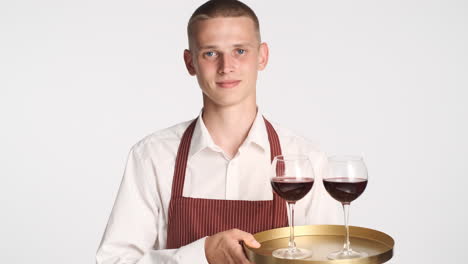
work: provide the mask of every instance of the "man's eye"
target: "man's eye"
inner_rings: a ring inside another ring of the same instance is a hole
[[[205,52],[205,56],[210,57],[212,57],[216,55],[217,54],[213,51],[207,51],[209,52]]]
[[[242,49],[238,49],[237,52],[239,54],[243,54],[247,51],[243,49]]]

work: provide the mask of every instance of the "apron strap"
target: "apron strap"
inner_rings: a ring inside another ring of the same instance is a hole
[[[285,201],[274,192],[273,193],[273,218],[272,229],[283,225],[288,222],[287,217],[287,209],[285,205]],[[277,134],[275,130],[269,121],[264,118],[265,124],[267,129],[268,137],[270,143],[271,155],[271,161],[273,161],[274,157],[282,154],[280,142]],[[284,171],[284,164],[277,166],[276,170]]]
[[[191,141],[195,126],[197,122],[198,118],[196,118],[189,126],[184,133],[182,137],[181,142],[179,146],[176,158],[173,181],[172,186],[171,198],[173,199],[176,197],[181,197],[183,192],[183,188],[185,179],[186,168]]]

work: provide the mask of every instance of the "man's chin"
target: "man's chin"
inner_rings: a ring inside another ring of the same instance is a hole
[[[245,98],[204,98],[204,105],[207,106],[207,104],[218,108],[226,108],[239,106],[244,105],[249,105],[249,101],[252,105],[256,105],[256,104],[255,100],[248,100],[248,98],[243,97]]]

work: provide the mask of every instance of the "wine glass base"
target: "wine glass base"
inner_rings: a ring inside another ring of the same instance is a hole
[[[345,251],[344,250],[340,251],[331,253],[326,257],[331,260],[344,259],[350,259],[367,257],[368,255],[367,253],[363,252],[357,252],[353,250]]]
[[[298,248],[292,248],[294,249],[288,248],[280,248],[282,249],[277,249],[272,252],[273,257],[283,259],[304,259],[312,256],[312,251],[306,249]]]

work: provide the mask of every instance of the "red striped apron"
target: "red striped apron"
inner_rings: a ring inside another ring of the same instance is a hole
[[[184,133],[180,143],[176,159],[168,217],[167,245],[166,248],[171,249],[180,247],[186,245],[203,237],[213,235],[213,234],[235,228],[251,233],[254,233],[273,228],[284,227],[288,225],[286,202],[275,193],[273,200],[261,201],[231,200],[222,200],[182,197],[188,155],[193,133],[197,120],[196,118],[189,126]],[[278,155],[281,155],[281,149],[278,135],[270,123],[264,119],[266,125],[271,152],[271,159]]]

